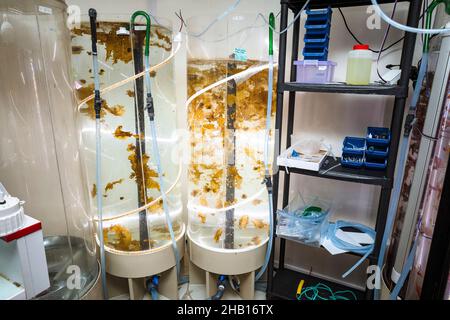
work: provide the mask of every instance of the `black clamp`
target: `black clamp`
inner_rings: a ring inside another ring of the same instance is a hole
[[[101,108],[102,102],[100,97],[100,93],[99,90],[95,90],[94,105],[94,107],[96,119],[100,119],[101,112]]]
[[[262,183],[263,184],[265,184],[267,189],[269,193],[272,193],[273,192],[273,188],[271,176],[266,174],[264,179]]]
[[[414,113],[410,112],[406,117],[405,121],[404,130],[404,136],[407,137],[410,135],[412,128],[414,125],[416,121],[416,118]]]
[[[155,114],[154,107],[153,99],[151,93],[147,93],[146,105],[145,109],[146,109],[149,115],[150,120],[153,121],[154,119]]]

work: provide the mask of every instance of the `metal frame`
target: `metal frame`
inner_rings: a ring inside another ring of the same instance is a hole
[[[287,149],[291,144],[290,136],[293,132],[295,113],[295,92],[325,92],[363,94],[390,95],[395,96],[394,108],[391,123],[391,143],[387,169],[385,173],[386,183],[379,183],[381,190],[376,225],[377,233],[374,252],[368,259],[372,265],[376,263],[386,221],[395,169],[396,161],[409,85],[410,71],[413,57],[416,35],[412,33],[406,33],[404,41],[401,60],[402,73],[398,84],[386,90],[386,86],[369,86],[365,88],[342,85],[338,86],[328,85],[313,85],[290,83],[285,83],[287,32],[280,35],[279,44],[279,60],[277,90],[277,107],[275,128],[279,133],[275,148],[275,154],[279,155],[282,137],[284,92],[289,90],[288,103],[288,121],[285,135]],[[297,14],[306,1],[302,0],[281,0],[281,15],[280,30],[286,29],[289,9]],[[370,1],[357,0],[353,1],[347,0],[341,1],[331,0],[312,1],[312,8],[332,6],[336,7],[370,5]],[[268,299],[286,297],[274,292],[274,280],[276,281],[274,274],[274,259],[275,245],[272,250],[268,271],[268,278],[267,295]],[[407,24],[414,27],[418,25],[422,0],[410,1]],[[291,66],[298,57],[300,18],[295,23],[293,28]],[[278,272],[285,269],[285,257],[286,239],[280,238]],[[290,174],[284,174],[283,207],[289,204]],[[279,184],[279,169],[274,176],[274,209],[273,213],[275,222],[278,200]],[[371,183],[366,180],[360,179],[354,174],[347,172],[348,175],[345,180],[360,183]],[[292,83],[296,78],[296,68],[291,68],[290,77]],[[310,172],[309,175],[334,179],[339,179]],[[371,298],[372,292],[366,289],[366,298]],[[386,0],[379,3],[387,3],[394,2],[393,0]],[[276,221],[272,227],[276,228]]]

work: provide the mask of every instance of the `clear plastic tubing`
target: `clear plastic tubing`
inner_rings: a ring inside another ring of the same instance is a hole
[[[366,45],[354,45],[353,50],[348,53],[347,68],[346,83],[352,85],[368,85],[370,82],[371,73],[372,65],[372,53],[368,50],[370,46]]]
[[[381,9],[377,1],[375,0],[371,0],[377,14],[385,21],[394,27],[401,30],[408,32],[417,33],[434,34],[438,34],[448,32],[450,32],[450,29],[446,28],[440,29],[427,29],[415,28],[404,25],[397,22],[389,18]]]

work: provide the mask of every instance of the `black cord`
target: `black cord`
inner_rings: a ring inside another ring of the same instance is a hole
[[[434,141],[438,141],[438,137],[434,137],[424,134],[417,126],[413,126],[413,128],[417,130],[420,134],[421,136]]]
[[[341,15],[345,26],[347,30],[354,40],[359,44],[363,44],[355,35],[350,28],[345,17],[343,12],[342,12],[341,8],[338,8],[339,11]],[[404,36],[394,42],[388,46],[382,49],[381,52],[387,51],[388,50],[397,44],[404,40],[405,37]],[[420,19],[422,19],[425,13],[427,12],[431,5],[429,6],[428,6],[424,14],[423,12],[419,18]],[[374,53],[378,53],[381,51],[369,48],[370,51]],[[432,35],[435,36],[436,34]]]
[[[338,8],[339,11],[341,15],[345,26],[347,30],[352,37],[357,43],[362,45],[363,44],[355,35],[349,27],[349,26],[343,12],[342,12],[341,8]],[[403,35],[403,37],[391,44],[385,48],[382,49],[381,52],[383,52],[391,48],[402,41],[403,41],[404,37]],[[380,51],[381,50],[375,50],[371,48],[369,48],[370,51],[374,53],[380,53]]]
[[[181,25],[180,24],[179,32],[181,32],[183,28],[183,26],[186,27],[187,27],[187,26],[184,19],[182,15],[182,12],[180,8],[179,13],[175,12],[175,14],[180,21]]]
[[[391,29],[391,25],[389,24],[387,27],[387,28],[383,37],[382,44],[381,44],[377,59],[377,62],[376,69],[378,77],[382,80],[383,83],[387,83],[387,82],[381,75],[379,71],[379,61],[381,57],[382,52],[390,30]],[[398,0],[395,0],[391,16],[391,20],[394,17],[398,2]]]

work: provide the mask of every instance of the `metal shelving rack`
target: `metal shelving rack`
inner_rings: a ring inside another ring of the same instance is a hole
[[[380,186],[381,190],[375,228],[377,232],[374,251],[368,258],[370,264],[376,264],[387,216],[392,187],[405,107],[409,84],[410,73],[416,38],[416,34],[406,32],[403,44],[401,63],[401,77],[397,85],[384,85],[352,86],[344,84],[307,84],[295,83],[296,75],[296,68],[291,68],[290,77],[290,82],[285,82],[287,32],[280,35],[279,44],[279,58],[277,92],[277,107],[275,128],[279,134],[275,148],[275,154],[279,154],[281,145],[284,93],[288,91],[288,121],[285,134],[286,140],[286,148],[290,146],[295,116],[295,92],[304,92],[379,95],[395,97],[393,112],[390,128],[391,132],[391,143],[387,169],[381,172],[362,169],[347,169],[341,167],[328,171],[337,161],[328,156],[319,172],[289,168],[289,174],[284,174],[284,185],[282,197],[283,208],[289,203],[290,174],[302,174],[321,178],[332,179]],[[275,245],[272,250],[268,271],[267,299],[295,299],[297,286],[301,278],[305,280],[304,286],[312,285],[320,281],[335,290],[351,289],[343,285],[291,270],[285,268],[285,251],[287,239],[280,238],[279,253],[279,265],[276,271],[274,265],[274,259]],[[311,0],[310,8],[366,6],[372,3],[368,0]],[[284,30],[287,25],[289,9],[296,15],[301,9],[307,0],[281,0],[281,9],[280,30]],[[419,20],[422,0],[399,0],[405,2],[409,2],[409,8],[407,22],[409,26],[417,27]],[[293,24],[291,67],[298,58],[299,44],[300,18]],[[279,174],[286,171],[286,167],[280,167],[273,179],[274,197],[274,222],[276,220],[279,186]],[[352,289],[357,295],[359,299],[370,299],[373,294],[372,290],[360,291]],[[380,0],[379,3],[391,3],[395,0]]]

